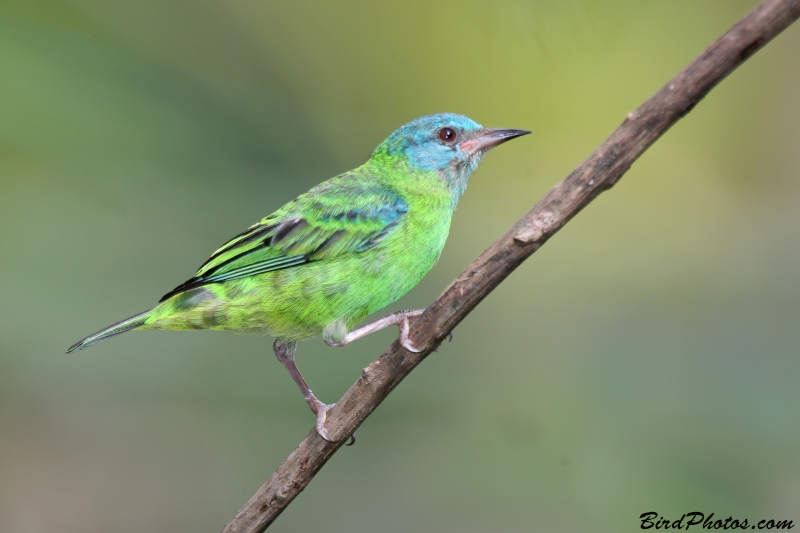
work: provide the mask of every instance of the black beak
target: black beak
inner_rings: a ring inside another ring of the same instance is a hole
[[[476,137],[462,143],[460,147],[470,156],[478,152],[487,150],[514,138],[529,134],[532,132],[527,130],[505,129],[485,129]]]

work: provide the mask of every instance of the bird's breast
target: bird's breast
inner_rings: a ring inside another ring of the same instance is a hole
[[[407,200],[409,207],[406,215],[398,228],[380,248],[371,267],[386,283],[393,285],[392,297],[398,298],[412,288],[428,273],[438,260],[444,247],[449,231],[453,211],[449,207],[449,197],[435,203],[430,197],[417,200],[412,198]]]

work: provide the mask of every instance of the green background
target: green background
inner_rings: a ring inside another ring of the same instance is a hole
[[[535,134],[500,147],[480,166],[456,214],[448,244],[434,272],[390,310],[424,307],[477,255],[582,160],[634,109],[757,3],[743,0],[617,1],[270,2],[266,0],[0,0],[0,532],[217,532],[310,430],[314,418],[272,353],[269,338],[214,332],[129,334],[67,357],[63,350],[83,336],[153,305],[161,295],[189,277],[216,247],[311,186],[360,164],[394,128],[420,115],[443,111],[464,113],[487,126],[533,129]],[[747,62],[649,150],[612,191],[601,196],[506,281],[455,330],[455,339],[425,361],[361,427],[357,445],[340,451],[274,525],[273,531],[402,532],[634,531],[647,510],[675,519],[692,510],[744,519],[800,519],[800,72],[800,27],[792,27]],[[299,345],[298,364],[321,399],[334,402],[396,335],[394,328],[339,350],[316,340]]]

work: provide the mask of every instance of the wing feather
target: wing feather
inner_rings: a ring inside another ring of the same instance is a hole
[[[333,260],[345,254],[364,252],[377,245],[401,223],[408,210],[408,205],[397,193],[383,186],[365,183],[351,174],[345,174],[321,184],[235,237],[218,249],[200,268],[194,277],[167,293],[161,301],[193,288],[211,283],[218,283],[301,265],[308,262]]]

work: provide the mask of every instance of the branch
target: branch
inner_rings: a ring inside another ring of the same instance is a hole
[[[227,525],[223,533],[262,533],[306,486],[327,461],[391,391],[496,287],[518,266],[600,193],[612,187],[642,153],[678,120],[688,113],[711,89],[771,39],[800,17],[800,0],[766,0],[716,41],[639,108],[630,114],[613,134],[576,169],[542,198],[530,211],[472,263],[413,324],[410,334],[414,346],[426,348],[420,353],[409,353],[396,341],[374,362],[365,369],[362,375],[328,413],[327,427],[330,435],[340,440],[334,444],[323,440],[313,429],[277,470]]]

